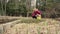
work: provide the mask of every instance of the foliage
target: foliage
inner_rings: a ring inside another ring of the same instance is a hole
[[[21,2],[17,1],[19,0],[15,1],[17,0],[14,1],[10,0],[7,4],[7,13],[5,14],[10,15],[11,13],[12,16],[16,15],[14,16],[19,16],[21,12],[22,13],[26,13],[27,11],[26,9],[26,5],[22,2],[25,2],[21,0]]]
[[[51,18],[49,17],[54,18],[59,16],[58,13],[59,15],[59,11],[55,11],[60,9],[59,8],[60,6],[59,3],[60,1],[58,0],[45,0],[47,1],[44,0],[42,1],[40,1],[40,5],[38,6],[37,4],[37,8],[40,10],[42,10],[42,16],[45,15],[43,16],[47,17]],[[58,1],[59,1],[59,2],[58,3]],[[37,1],[37,3],[38,3],[38,2]],[[57,8],[58,9],[56,9],[56,8]]]
[[[15,15],[15,16],[20,16],[21,13],[23,16],[25,15],[26,17],[28,13],[28,12],[31,13],[32,12],[32,8],[30,8],[31,6],[30,6],[30,0],[27,1],[27,0],[21,0],[19,1],[19,0],[10,0],[8,2],[5,2],[6,0],[2,1],[3,3],[0,3],[0,15],[2,11],[2,13],[5,14],[5,11],[6,11],[6,15],[11,15],[14,16]],[[58,16],[57,13],[59,13],[60,10],[60,0],[38,0],[36,1],[36,8],[37,8],[42,11],[43,14],[42,15],[46,16],[46,17],[51,17],[52,15],[55,15],[54,17],[57,17]],[[39,5],[38,5],[39,2]],[[5,6],[5,5],[7,5]],[[23,14],[24,13],[24,14]],[[48,13],[48,14],[47,13]],[[57,16],[56,15],[57,15]]]

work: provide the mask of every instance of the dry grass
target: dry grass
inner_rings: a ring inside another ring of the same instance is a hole
[[[48,19],[44,18],[40,20],[40,21],[35,19],[29,18],[23,18],[23,17],[18,20],[22,20],[20,21],[16,24],[12,26],[14,27],[11,27],[11,24],[8,24],[3,26],[4,28],[4,30],[2,29],[3,30],[3,34],[60,34],[60,23],[59,25],[60,21],[57,21],[53,19]],[[3,28],[1,26],[0,27]]]

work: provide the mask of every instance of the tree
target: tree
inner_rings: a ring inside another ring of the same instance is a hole
[[[0,2],[0,10],[2,16],[3,14],[3,0],[0,0],[1,4]]]
[[[17,0],[10,0],[7,4],[7,13],[5,14],[10,15],[14,16],[14,15],[16,16],[20,16],[21,13],[23,16],[25,15],[25,17],[27,12],[26,5],[26,0],[19,0],[21,1]],[[24,13],[24,15],[23,14],[22,13]]]
[[[17,0],[9,0],[9,2],[7,4],[7,15],[18,15],[16,13],[18,12],[19,6],[19,1]]]
[[[56,3],[58,2],[55,2],[59,0],[54,1],[56,0],[46,0],[46,11],[48,14],[47,13],[48,17],[53,17],[53,18],[58,16],[57,13],[59,11],[55,11],[56,7],[58,7],[58,3],[60,2]]]
[[[27,14],[26,4],[26,0],[21,0],[19,3],[19,14],[23,15],[21,16],[26,16]]]
[[[27,13],[27,17],[28,17],[30,10],[31,4],[31,0],[26,0],[26,5]]]

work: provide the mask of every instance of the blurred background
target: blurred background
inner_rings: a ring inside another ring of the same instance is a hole
[[[31,14],[33,10],[33,8],[37,8],[42,11],[42,17],[45,18],[56,18],[60,17],[60,0],[0,0],[0,16],[16,16],[20,17],[18,16],[25,17],[31,17]]]

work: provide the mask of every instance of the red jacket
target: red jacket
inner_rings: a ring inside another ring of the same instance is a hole
[[[40,14],[41,16],[41,11],[34,11],[32,14],[32,16],[36,16],[34,15]]]

